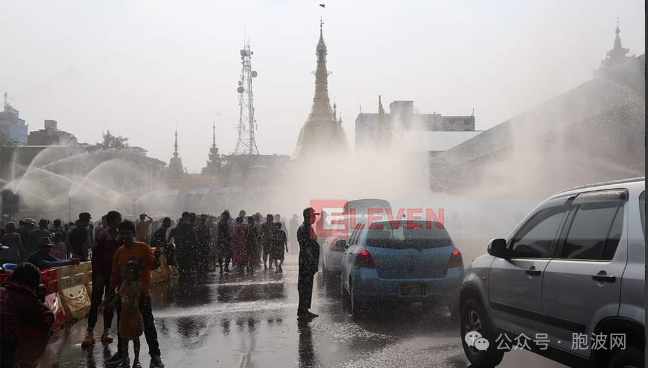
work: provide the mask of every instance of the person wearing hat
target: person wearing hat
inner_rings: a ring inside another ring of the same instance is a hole
[[[49,224],[48,220],[44,219],[40,219],[38,223],[38,229],[31,232],[27,249],[27,254],[30,254],[38,250],[38,245],[41,238],[46,237],[51,237],[51,234],[49,230]]]
[[[304,221],[297,231],[297,236],[300,250],[299,255],[299,267],[298,288],[299,296],[298,319],[311,319],[319,316],[309,311],[311,307],[314,277],[318,270],[320,248],[318,243],[316,234],[312,226],[316,221],[316,216],[320,214],[311,207],[304,209],[303,214]]]
[[[88,250],[90,246],[90,232],[88,228],[92,218],[90,214],[91,213],[83,212],[79,214],[79,220],[77,221],[77,225],[70,234],[70,247],[75,258],[79,258],[83,261],[88,261]]]
[[[30,255],[25,261],[33,264],[41,270],[57,267],[61,267],[71,265],[78,265],[81,261],[77,258],[73,258],[69,260],[61,260],[51,255],[51,250],[54,245],[51,241],[49,237],[40,237],[38,244],[38,250]]]

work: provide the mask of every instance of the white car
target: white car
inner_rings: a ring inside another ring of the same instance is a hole
[[[465,353],[474,367],[492,367],[499,364],[508,349],[522,348],[570,366],[618,368],[644,367],[645,339],[645,178],[580,187],[554,195],[537,207],[514,231],[507,239],[493,239],[488,246],[488,254],[475,259],[467,269],[460,293],[461,317],[461,335]]]
[[[341,272],[341,263],[346,247],[347,241],[346,237],[333,237],[325,240],[322,245],[322,270],[324,278],[328,278]]]
[[[331,214],[323,214],[324,225],[326,229],[331,229],[336,226],[333,222],[338,223],[341,221],[345,224],[336,228],[341,231],[336,231],[326,232],[333,236],[324,236],[319,238],[321,249],[321,269],[324,277],[327,278],[333,276],[334,278],[341,273],[341,263],[343,255],[345,251],[347,242],[356,224],[366,221],[368,209],[391,209],[391,205],[388,201],[380,199],[362,199],[356,200],[348,201],[341,210],[340,216],[335,216]]]

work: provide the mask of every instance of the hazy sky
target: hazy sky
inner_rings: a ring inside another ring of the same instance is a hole
[[[315,49],[318,38],[320,16],[324,17],[325,38],[328,46],[329,88],[342,113],[349,142],[353,141],[355,120],[361,104],[364,112],[377,112],[377,94],[387,103],[397,99],[412,100],[421,112],[468,116],[475,107],[478,129],[487,129],[587,80],[613,44],[616,18],[620,17],[623,45],[638,55],[645,52],[645,2],[638,0],[545,0],[541,1],[469,0],[446,1],[426,0],[245,0],[166,1],[120,0],[102,1],[72,0],[67,1],[1,0],[0,5],[0,92],[10,92],[10,100],[33,129],[41,129],[45,118],[58,120],[60,129],[74,133],[81,142],[99,142],[103,130],[130,137],[131,143],[148,149],[150,156],[168,161],[172,153],[174,128],[178,125],[180,154],[190,171],[198,171],[205,163],[211,143],[211,125],[216,121],[217,143],[223,153],[231,153],[236,142],[235,125],[238,119],[238,98],[236,90],[240,69],[239,51],[246,28],[254,52],[253,67],[259,74],[254,86],[258,126],[257,141],[261,154],[292,154],[300,128],[308,116],[314,91]]]

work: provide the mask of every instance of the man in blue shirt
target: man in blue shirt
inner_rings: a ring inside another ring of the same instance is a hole
[[[57,267],[60,267],[70,265],[78,265],[81,259],[75,258],[68,260],[60,260],[51,255],[51,250],[54,244],[51,241],[49,237],[41,237],[38,244],[38,250],[30,255],[25,261],[33,264],[41,270]]]

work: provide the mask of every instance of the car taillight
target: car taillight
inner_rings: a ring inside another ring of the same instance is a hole
[[[367,250],[363,249],[358,253],[358,254],[355,260],[355,266],[358,267],[364,268],[375,269],[375,264],[371,255]]]
[[[449,261],[447,267],[448,268],[462,267],[463,265],[462,253],[457,249],[453,249],[453,250]]]

